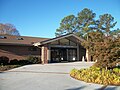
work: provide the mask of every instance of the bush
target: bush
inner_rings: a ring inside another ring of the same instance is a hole
[[[5,56],[1,56],[0,59],[0,65],[7,65],[9,61],[9,58]]]
[[[30,63],[33,64],[40,64],[41,62],[41,61],[40,57],[39,57],[30,56],[26,59],[29,60]]]
[[[119,68],[114,68],[113,70],[114,72],[119,74],[120,76],[120,68],[118,67]]]
[[[10,64],[13,65],[18,65],[19,63],[20,62],[16,59],[14,59],[10,61]]]
[[[18,64],[21,65],[26,65],[31,63],[27,60],[19,60]]]
[[[112,69],[115,68],[118,61],[115,61],[111,63],[102,62],[98,61],[99,62],[96,62],[93,66],[97,67],[102,68]],[[107,65],[106,66],[106,64],[107,64]]]
[[[20,67],[20,65],[6,65],[4,66],[0,66],[0,71],[4,71],[9,70],[15,68]]]
[[[93,82],[91,83],[95,83],[107,85],[120,85],[120,73],[119,75],[120,69],[119,68],[111,70],[106,70],[103,68],[101,69],[96,67],[92,67],[88,69],[79,69],[81,70],[74,69],[70,72],[70,76],[76,79],[84,81],[89,83]]]

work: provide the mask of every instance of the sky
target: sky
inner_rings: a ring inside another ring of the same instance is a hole
[[[95,13],[96,13],[96,18],[100,17],[98,16],[107,13],[111,14],[115,19],[115,21],[117,21],[116,27],[114,28],[120,28],[120,0],[0,0],[0,23],[10,23],[14,25],[17,29],[20,32],[21,36],[27,36],[40,37],[44,37],[51,38],[55,37],[55,32],[58,27],[59,27],[61,19],[65,17],[66,16],[73,14],[76,16],[77,16],[78,12],[79,12],[85,8],[89,8],[90,9]]]

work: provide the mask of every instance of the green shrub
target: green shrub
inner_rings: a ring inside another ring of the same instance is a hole
[[[14,60],[10,60],[10,65],[18,65],[19,63],[20,62],[16,59],[12,59]]]
[[[116,68],[112,70],[107,70],[103,68],[102,69],[95,67],[91,67],[87,69],[81,69],[79,70],[75,69],[71,70],[70,75],[72,77],[76,79],[91,83],[91,82],[94,83],[102,84],[107,85],[120,85],[120,75],[118,74],[120,71],[120,69],[116,69]]]
[[[0,71],[4,71],[12,69],[18,67],[20,67],[20,65],[3,65],[5,66],[0,66]]]
[[[30,56],[26,59],[32,64],[40,64],[41,62],[41,61],[40,57]]]
[[[7,65],[9,62],[9,58],[5,56],[1,56],[0,59],[0,65]]]
[[[31,64],[30,61],[26,60],[19,60],[18,64],[20,65],[24,65]]]
[[[112,70],[116,73],[119,73],[120,75],[120,68],[115,68]]]

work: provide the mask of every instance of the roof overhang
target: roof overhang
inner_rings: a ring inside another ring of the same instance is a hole
[[[31,44],[26,44],[16,43],[0,43],[0,45],[5,45],[18,46],[35,46]]]
[[[80,43],[84,41],[85,40],[79,37],[74,34],[67,34],[65,35],[64,35],[54,38],[42,41],[43,42],[39,42],[32,44],[35,46],[41,46],[55,41],[65,38],[75,42]]]

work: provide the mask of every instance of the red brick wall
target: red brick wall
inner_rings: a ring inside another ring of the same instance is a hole
[[[44,62],[45,64],[48,63],[47,56],[47,51],[48,49],[46,45],[44,48]]]
[[[30,46],[20,46],[6,45],[2,46],[4,45],[0,45],[0,56],[7,56],[10,60],[15,59],[21,60],[26,58],[31,55],[38,56],[42,55],[41,54],[40,51],[42,51],[38,48],[37,47],[37,51],[32,51],[29,49],[34,47]]]

